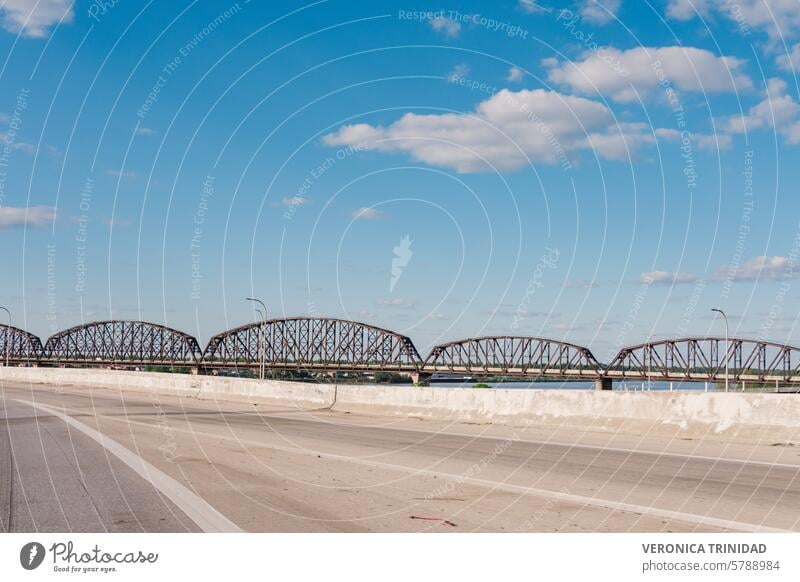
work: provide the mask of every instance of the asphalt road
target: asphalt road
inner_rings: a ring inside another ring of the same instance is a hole
[[[767,434],[760,445],[729,443],[716,439],[666,441],[650,436],[603,432],[594,428],[520,427],[457,424],[288,409],[76,387],[36,386],[5,382],[0,388],[0,530],[29,532],[296,531],[741,531],[800,530],[800,447],[770,441]]]

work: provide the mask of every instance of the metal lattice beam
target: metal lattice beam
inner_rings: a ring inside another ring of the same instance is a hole
[[[45,359],[54,363],[77,364],[112,364],[127,365],[138,364],[195,365],[199,363],[202,353],[195,338],[177,330],[156,324],[138,321],[113,320],[84,324],[60,332],[50,337],[45,345],[44,352]]]
[[[648,378],[673,380],[724,381],[727,362],[730,381],[761,381],[800,382],[800,348],[765,341],[731,338],[726,352],[724,338],[708,337],[704,338],[686,338],[655,341],[623,348],[607,368],[607,376],[614,378]]]
[[[0,324],[0,361],[4,361],[7,353],[9,362],[15,364],[36,362],[43,357],[43,348],[41,340],[36,336],[24,330],[11,326]]]
[[[249,324],[223,332],[211,338],[203,355],[203,366],[235,366],[254,367],[258,365],[260,353],[259,346],[263,340],[264,359],[267,368],[292,370],[409,371],[417,370],[421,359],[410,338],[388,330],[357,322],[330,318],[294,317]]]
[[[543,338],[512,336],[491,336],[465,339],[435,346],[423,365],[422,371],[430,373],[439,372],[513,376],[590,377],[595,378],[601,375],[603,368],[594,357],[589,349],[581,346]]]

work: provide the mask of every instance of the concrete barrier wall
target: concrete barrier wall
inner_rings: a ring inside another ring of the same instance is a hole
[[[334,401],[334,386],[278,381],[263,381],[225,377],[109,370],[61,368],[0,368],[0,381],[5,380],[19,381],[60,386],[91,387],[182,396],[194,398],[260,402],[288,405],[301,409],[325,407]]]
[[[491,422],[517,425],[552,424],[583,429],[663,434],[737,436],[761,442],[766,437],[775,441],[797,439],[800,434],[800,395],[783,394],[595,391],[587,390],[548,390],[449,388],[373,385],[332,385],[191,375],[80,369],[36,368],[12,368],[0,368],[0,379],[64,386],[93,387],[182,396],[210,400],[229,400],[271,404],[292,409],[319,409],[332,407],[336,411],[422,418],[461,422]]]

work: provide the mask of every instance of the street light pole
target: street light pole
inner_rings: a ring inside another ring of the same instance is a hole
[[[261,324],[259,328],[260,347],[259,348],[259,365],[260,379],[264,380],[265,372],[265,351],[264,330],[267,314],[267,308],[263,301],[257,298],[248,297],[244,298],[248,301],[259,303],[263,309]]]
[[[0,310],[4,310],[7,314],[8,320],[8,326],[6,330],[5,337],[5,367],[9,367],[9,349],[10,345],[11,323],[11,313],[6,307],[0,306]]]
[[[259,320],[258,347],[259,369],[259,378],[263,380],[265,375],[263,367],[263,360],[262,356],[264,349],[264,345],[263,322],[265,318],[264,314],[259,308],[255,308],[255,310],[259,315],[260,319]]]
[[[728,319],[724,311],[716,308],[712,308],[711,311],[716,312],[722,315],[724,319],[725,325],[725,392],[728,392],[729,388],[729,326]]]

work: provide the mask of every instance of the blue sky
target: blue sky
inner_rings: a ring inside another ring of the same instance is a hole
[[[113,317],[157,321],[206,338],[254,317],[245,295],[264,298],[272,316],[313,314],[357,319],[409,334],[423,352],[433,343],[477,335],[537,335],[589,345],[600,359],[646,338],[724,333],[709,308],[725,308],[736,335],[799,344],[796,314],[800,289],[794,263],[800,250],[799,158],[800,110],[796,72],[800,67],[800,11],[795,0],[698,1],[456,2],[165,2],[6,0],[0,7],[0,234],[1,304],[10,307],[16,324],[43,336],[80,322]]]

